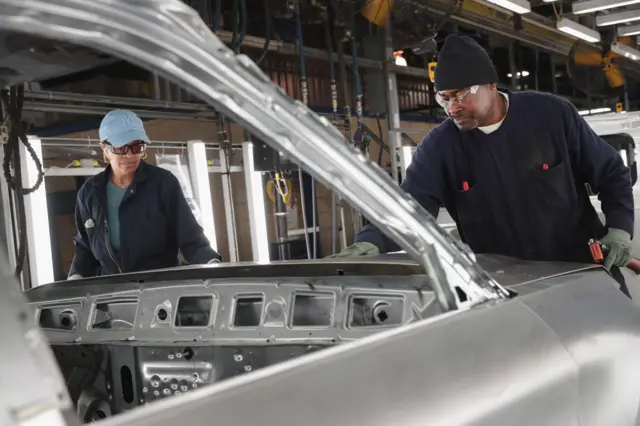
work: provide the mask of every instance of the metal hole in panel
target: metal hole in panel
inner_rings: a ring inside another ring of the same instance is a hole
[[[295,327],[329,327],[332,321],[334,306],[334,295],[329,293],[324,294],[295,294],[293,304],[293,314],[291,326]]]
[[[38,322],[40,327],[46,329],[61,330],[72,331],[76,329],[78,318],[77,313],[81,308],[81,303],[74,303],[58,306],[44,307],[40,309],[39,318]]]
[[[205,327],[210,324],[212,308],[213,308],[213,295],[208,295],[206,296],[184,296],[179,299],[175,317],[175,327]]]
[[[137,312],[138,302],[137,298],[119,300],[103,301],[96,303],[93,313],[91,325],[92,329],[133,330]]]
[[[134,397],[134,387],[133,378],[131,370],[128,366],[122,366],[120,370],[120,377],[122,389],[122,396],[124,401],[129,404],[133,403]]]
[[[349,327],[387,326],[403,324],[404,300],[401,296],[371,296],[359,295],[351,298],[349,317]]]
[[[264,297],[261,295],[252,295],[250,296],[241,296],[237,297],[236,302],[235,312],[233,320],[233,325],[237,327],[256,327],[260,325],[264,301]]]

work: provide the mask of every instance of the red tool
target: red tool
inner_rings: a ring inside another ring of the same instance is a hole
[[[609,247],[605,245],[594,239],[589,239],[589,247],[593,258],[596,263],[602,263],[606,257],[606,253],[609,251]],[[640,260],[636,258],[632,258],[626,266],[638,275],[640,275]]]

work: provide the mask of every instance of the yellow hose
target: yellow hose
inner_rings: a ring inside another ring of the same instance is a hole
[[[268,197],[272,202],[276,203],[276,190],[282,199],[284,204],[288,205],[291,199],[292,189],[292,185],[290,180],[282,178],[277,171],[273,180],[269,180],[266,185],[266,192]]]

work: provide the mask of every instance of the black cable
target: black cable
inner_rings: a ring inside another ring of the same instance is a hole
[[[351,116],[350,95],[347,78],[346,63],[344,57],[344,48],[343,44],[344,42],[343,35],[336,30],[336,37],[337,51],[341,84],[344,99],[343,112],[343,117],[346,135],[350,143],[353,143],[353,139],[351,121]],[[340,13],[338,6],[336,2],[332,2],[336,18]]]
[[[239,0],[234,0],[233,3],[231,18],[232,28],[232,39],[230,43],[230,48],[235,52],[237,52],[238,28],[239,3]]]
[[[235,49],[236,52],[239,52],[242,46],[247,30],[247,15],[246,0],[240,0],[240,14],[239,12],[240,29],[237,42],[237,45]]]
[[[376,117],[378,132],[381,142],[383,137],[381,122],[380,118],[380,114],[379,113]],[[381,144],[377,162],[379,166],[381,166],[383,150],[383,146]]]
[[[368,141],[363,129],[363,94],[360,79],[357,53],[357,46],[354,34],[355,26],[353,4],[351,2],[349,6],[350,24],[349,40],[351,48],[352,60],[353,82],[355,97],[355,104],[357,123],[356,131],[353,137],[355,146],[363,153],[366,153],[368,148]]]
[[[260,56],[256,62],[256,64],[260,64],[265,58],[269,50],[270,44],[272,38],[273,32],[273,23],[272,21],[270,0],[264,0],[265,26],[265,40],[262,52]]]
[[[8,139],[4,149],[3,173],[9,187],[17,196],[17,206],[19,242],[15,273],[16,277],[19,277],[23,269],[27,245],[25,209],[24,204],[24,196],[35,192],[40,186],[44,179],[44,174],[42,164],[29,142],[22,124],[22,114],[24,95],[24,85],[12,86],[8,91],[4,90],[0,92],[0,101],[2,105],[2,118],[8,130]],[[24,146],[35,163],[38,175],[34,186],[30,188],[22,188],[22,170],[20,158],[20,141]],[[15,176],[11,176],[11,165],[12,161]]]
[[[329,57],[330,73],[330,83],[332,106],[332,124],[337,127],[338,123],[337,121],[338,109],[338,97],[335,73],[335,65],[333,59],[333,43],[331,35],[331,29],[329,13],[329,9],[325,9],[324,14],[325,42]]]
[[[215,2],[214,7],[213,28],[214,34],[220,28],[221,16],[221,6],[222,0],[214,0]]]
[[[296,25],[296,29],[298,45],[299,71],[300,76],[301,94],[302,102],[306,105],[308,105],[308,85],[307,80],[303,38],[302,26],[302,22],[300,13],[299,2],[296,2],[295,7]]]

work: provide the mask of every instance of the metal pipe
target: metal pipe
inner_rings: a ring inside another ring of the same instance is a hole
[[[50,103],[29,101],[24,101],[23,111],[48,112],[54,112],[84,115],[105,115],[113,109],[112,107],[102,107],[83,105],[65,105],[67,104],[58,105]],[[200,115],[196,113],[193,114],[171,112],[155,111],[131,108],[132,111],[142,118],[184,120],[212,122],[216,120],[215,113],[211,113],[205,116]]]
[[[335,65],[333,61],[329,61],[330,81],[331,98],[332,108],[332,124],[336,127],[338,127],[338,100],[337,87],[335,75]],[[338,226],[338,199],[334,191],[332,191],[332,253],[334,256],[337,252]],[[333,44],[331,34],[331,27],[329,17],[329,10],[328,8],[324,10],[323,16],[325,36],[325,41],[326,47],[329,57],[333,57]]]
[[[76,138],[66,138],[46,137],[41,139],[43,146],[70,147],[91,147],[99,145],[100,140],[96,138],[88,138],[84,139]],[[186,147],[186,142],[182,141],[171,141],[151,140],[151,148],[157,145],[161,145],[165,148],[174,149],[181,149]],[[222,146],[218,142],[202,141],[205,145],[205,149],[210,150],[215,150],[222,149]],[[243,148],[241,143],[236,143],[231,146],[239,151]]]
[[[302,22],[300,14],[300,10],[299,1],[295,1],[296,28],[299,57],[299,70],[302,102],[305,106],[308,105],[308,93],[304,47],[302,26]],[[310,247],[310,240],[308,230],[308,224],[304,200],[305,196],[302,171],[300,167],[298,167],[298,171],[302,212],[303,226],[305,231],[304,236],[307,254],[307,258],[310,260],[312,255]],[[311,179],[312,193],[312,197],[315,196],[315,192],[313,189],[315,185],[313,178]],[[316,241],[316,236],[315,231],[316,225],[314,221],[313,225],[314,235],[314,244]],[[315,200],[312,198],[312,209],[315,208]],[[314,245],[314,259],[315,257],[315,244]]]
[[[402,145],[401,134],[402,131],[400,118],[396,76],[389,63],[393,57],[393,40],[391,27],[391,20],[389,20],[386,27],[382,30],[384,35],[384,39],[382,44],[383,50],[384,78],[385,92],[388,108],[387,120],[388,134],[388,144],[390,152],[390,157],[394,182],[399,183],[400,177],[398,167],[398,151]]]
[[[165,98],[167,101],[171,101],[172,99],[172,83],[168,80],[165,79],[164,82]]]
[[[30,100],[64,101],[84,103],[94,103],[102,105],[112,105],[169,109],[211,112],[216,112],[210,106],[203,104],[157,100],[133,98],[129,97],[118,97],[102,95],[49,91],[41,91],[25,90],[25,101]],[[158,77],[158,85],[160,83]]]
[[[285,43],[278,40],[272,40],[269,45],[269,51],[280,53],[284,55],[293,56],[297,56],[297,46],[293,43]],[[320,49],[305,47],[304,52],[306,58],[325,60],[332,58],[334,63],[338,63],[338,58],[336,54],[329,55],[327,51]],[[399,75],[404,75],[422,78],[425,78],[425,70],[421,68],[391,65],[392,69]],[[265,38],[246,35],[243,41],[243,46],[251,48],[262,49],[265,42]],[[359,57],[358,62],[361,68],[375,69],[382,70],[382,65],[380,61]],[[226,43],[231,42],[232,36],[232,32],[220,30],[216,34],[220,40]],[[352,59],[348,57],[344,59],[347,65],[352,66]]]
[[[154,72],[153,74],[152,72],[153,92],[154,100],[159,101],[162,99],[160,85],[160,79],[158,74]]]

